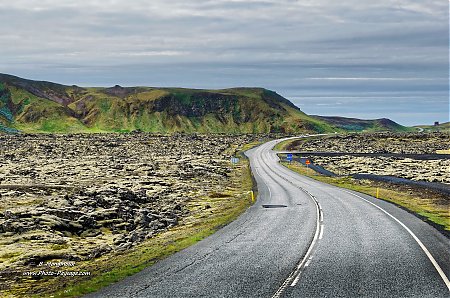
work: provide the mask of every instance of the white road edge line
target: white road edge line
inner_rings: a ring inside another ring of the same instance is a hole
[[[319,236],[319,240],[323,238],[324,224],[323,226],[322,224],[321,229]]]
[[[319,221],[322,222],[323,222],[323,210],[319,202],[317,202],[317,206],[318,206],[320,213],[319,211],[320,216]]]
[[[314,248],[317,241],[318,240],[321,227],[319,219],[320,217],[320,209],[318,203],[312,195],[308,193],[308,194],[313,200],[316,204],[317,210],[317,214],[316,231],[312,242],[305,256],[302,261],[298,266],[296,270],[294,271],[292,276],[287,280],[289,284],[293,277],[294,279],[290,286],[292,287],[296,285],[299,282],[301,270],[309,258],[309,256],[312,252],[313,248]]]
[[[314,203],[316,207],[316,228],[314,236],[312,241],[305,255],[300,263],[297,267],[289,276],[283,283],[277,291],[271,298],[277,298],[281,296],[281,295],[289,284],[289,282],[291,287],[295,286],[298,282],[300,277],[301,270],[305,265],[311,258],[310,256],[313,250],[318,239],[321,225],[320,224],[320,216],[321,212],[320,211],[319,204],[316,200],[310,193],[303,189],[302,189],[310,198]]]
[[[425,253],[437,271],[449,290],[450,292],[450,282],[444,272],[436,261],[432,255],[421,241],[408,227],[395,217],[380,207],[366,199],[360,196],[348,191],[343,190],[343,191],[348,193],[361,199],[374,206],[380,210],[400,224],[414,239]]]

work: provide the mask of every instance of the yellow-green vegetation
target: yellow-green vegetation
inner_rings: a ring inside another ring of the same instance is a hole
[[[230,179],[230,185],[219,192],[215,191],[189,201],[186,207],[190,210],[190,215],[182,220],[178,225],[149,239],[128,251],[112,253],[87,262],[78,262],[72,270],[90,272],[90,276],[63,277],[43,279],[38,283],[33,283],[35,293],[34,297],[47,297],[51,295],[55,297],[75,297],[96,291],[103,287],[134,274],[174,253],[198,242],[234,220],[252,204],[250,191],[254,187],[248,160],[242,157],[240,163],[234,166]],[[2,295],[23,296],[28,289],[24,287]],[[258,143],[246,144],[243,148],[230,148],[238,155],[242,155],[242,150],[247,150]],[[50,247],[57,252],[64,249],[64,245],[54,244]]]
[[[51,244],[51,249],[54,250],[62,250],[68,248],[68,245],[66,244],[53,244],[52,246]]]
[[[323,138],[325,136],[312,136],[305,139],[300,138],[290,139],[286,140],[278,143],[278,144],[275,145],[273,150],[278,151],[285,151],[289,150],[289,145],[296,141],[301,140],[307,140]],[[333,135],[332,133],[331,135]]]
[[[284,166],[300,174],[326,183],[364,193],[374,197],[377,197],[377,187],[379,190],[379,199],[391,202],[419,215],[436,224],[443,227],[445,230],[450,231],[450,211],[448,207],[448,202],[443,195],[433,194],[426,192],[414,192],[407,188],[392,184],[385,183],[366,180],[359,180],[348,177],[326,177],[296,162],[289,163],[281,162]]]
[[[1,255],[0,256],[0,262],[3,262],[4,260],[8,260],[13,258],[21,254],[19,253],[21,252],[7,252],[9,253],[5,253]]]

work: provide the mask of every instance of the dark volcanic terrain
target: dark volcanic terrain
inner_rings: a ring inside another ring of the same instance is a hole
[[[232,167],[229,160],[243,144],[253,141],[257,136],[210,136],[188,135],[158,136],[140,133],[129,134],[73,135],[0,135],[0,277],[3,290],[25,284],[22,273],[35,270],[40,262],[57,261],[85,262],[105,255],[123,252],[146,240],[178,224],[188,217],[200,217],[215,211],[204,198],[214,198],[224,200],[237,199],[234,195],[241,186],[235,172],[243,165]],[[243,193],[239,198],[248,198],[248,194]]]
[[[413,154],[434,154],[438,150],[450,149],[450,132],[420,133],[408,133],[380,132],[379,133],[361,134],[356,134],[332,135],[324,137],[302,139],[296,140],[288,144],[286,150],[292,150],[316,152],[358,153],[390,153]]]
[[[450,149],[450,141],[449,134],[440,132],[428,133],[386,133],[358,134],[340,135],[297,140],[287,145],[286,149],[304,152],[340,153],[335,156],[321,156],[315,155],[311,156],[315,163],[334,173],[342,175],[359,174],[368,174],[392,176],[414,180],[450,184],[450,160],[447,155],[435,154],[440,150]],[[363,153],[355,156],[350,153]]]

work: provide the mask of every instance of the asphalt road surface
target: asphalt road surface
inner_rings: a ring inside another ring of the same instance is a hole
[[[277,141],[271,141],[247,152],[259,190],[257,202],[235,221],[204,240],[120,282],[87,297],[450,297],[448,278],[450,269],[450,240],[433,228],[407,212],[387,203],[362,194],[331,186],[299,175],[281,166],[275,153],[271,149]]]

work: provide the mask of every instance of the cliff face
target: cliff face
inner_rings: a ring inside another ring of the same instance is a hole
[[[237,88],[218,90],[199,90],[175,88],[127,87],[116,86],[109,88],[84,88],[76,86],[68,86],[47,82],[27,80],[12,76],[0,74],[0,130],[9,132],[17,130],[27,132],[123,132],[136,130],[161,133],[184,132],[219,133],[255,133],[278,132],[294,133],[301,132],[331,132],[344,130],[326,119],[315,118],[305,114],[289,101],[275,92],[260,88]]]
[[[12,112],[13,108],[13,103],[12,103],[10,91],[2,85],[0,85],[0,118],[2,121],[11,122],[13,121],[13,116]]]
[[[236,96],[232,95],[200,91],[190,94],[176,93],[172,93],[155,100],[152,109],[156,112],[165,112],[169,115],[174,116],[178,115],[188,117],[203,117],[210,113],[216,114],[219,117],[225,117],[229,114],[233,114],[238,108],[238,100]]]

